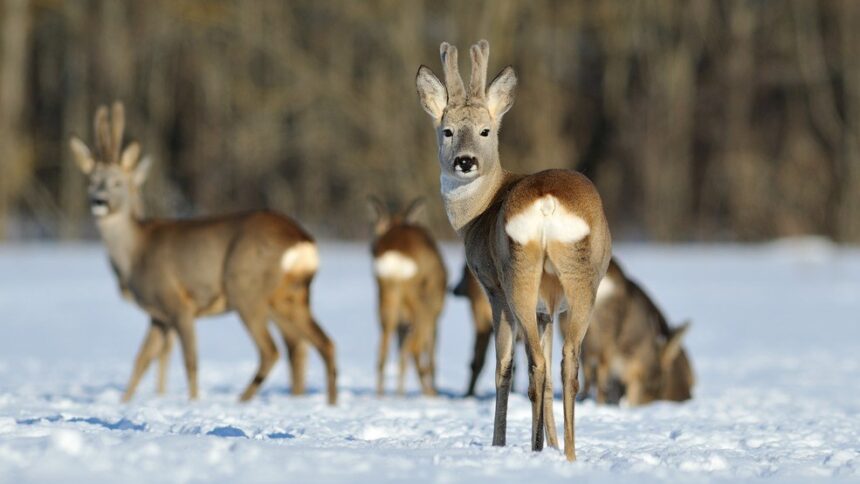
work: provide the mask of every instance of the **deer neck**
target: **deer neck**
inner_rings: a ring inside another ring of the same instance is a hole
[[[98,229],[107,249],[110,259],[116,270],[121,281],[126,282],[130,277],[133,265],[143,245],[144,232],[141,221],[130,211],[123,211],[98,218],[96,222]]]
[[[507,174],[496,161],[493,170],[478,177],[467,181],[457,179],[443,173],[440,180],[441,186],[441,192],[447,215],[452,226],[461,236],[465,227],[488,209],[495,199],[498,192],[504,184]]]

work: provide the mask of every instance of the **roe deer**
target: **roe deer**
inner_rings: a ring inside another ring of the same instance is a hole
[[[194,323],[196,317],[237,311],[259,351],[259,370],[240,397],[244,402],[253,396],[278,358],[278,351],[269,333],[268,320],[274,319],[286,342],[292,363],[293,391],[302,392],[304,384],[302,340],[307,340],[319,351],[327,369],[327,397],[330,404],[336,403],[335,345],[313,319],[309,302],[310,286],[318,265],[318,252],[314,241],[297,223],[282,215],[265,211],[186,220],[145,220],[141,218],[140,188],[146,178],[149,160],[138,161],[141,147],[134,141],[123,150],[124,111],[121,103],[114,103],[110,120],[107,107],[99,107],[95,117],[96,150],[93,154],[80,139],[72,137],[70,145],[79,168],[89,179],[88,191],[90,206],[122,292],[150,315],[151,325],[137,355],[123,401],[131,399],[142,375],[157,356],[162,364],[157,388],[162,393],[172,330],[178,334],[184,361],[190,398],[198,397],[197,350]]]
[[[613,395],[611,388],[615,382],[620,384],[620,392],[625,394],[629,405],[640,405],[656,400],[684,401],[690,398],[694,380],[693,372],[688,358],[681,345],[684,336],[690,327],[688,322],[674,329],[669,327],[662,313],[644,291],[625,275],[614,258],[598,288],[593,318],[584,340],[582,349],[584,383],[583,394],[588,394],[594,387],[597,403],[616,403],[620,395]]]
[[[505,446],[507,409],[515,335],[522,330],[529,364],[529,396],[532,403],[531,448],[536,451],[543,449],[545,423],[549,446],[558,447],[552,408],[552,384],[547,375],[552,349],[552,326],[554,317],[560,313],[565,453],[568,460],[574,460],[574,403],[578,388],[578,371],[581,343],[588,327],[597,288],[606,271],[611,255],[611,238],[599,195],[593,184],[582,174],[566,170],[549,170],[530,175],[511,174],[501,167],[498,151],[498,134],[503,115],[513,106],[516,75],[510,65],[485,87],[489,45],[484,39],[471,47],[472,71],[468,93],[459,74],[456,47],[442,42],[440,49],[445,85],[425,66],[420,67],[415,80],[422,108],[433,118],[441,168],[441,193],[450,223],[464,240],[467,263],[485,290],[492,308],[496,353],[496,400],[493,445]]]
[[[396,330],[398,335],[399,367],[397,393],[403,396],[405,389],[405,373],[408,355],[412,357],[424,395],[435,395],[435,359],[437,324],[446,297],[447,273],[442,257],[434,240],[427,230],[414,222],[415,216],[422,204],[422,199],[415,200],[401,213],[390,213],[382,202],[375,198],[370,198],[370,203],[376,215],[374,223],[374,239],[372,243],[373,269],[378,287],[379,315],[382,333],[380,343],[377,370],[377,394],[384,394],[384,372],[391,335]]]
[[[475,389],[478,378],[483,369],[493,326],[492,309],[482,287],[468,267],[464,264],[461,279],[451,291],[455,296],[466,297],[469,301],[475,333],[472,361],[470,365],[471,374],[465,397],[475,396]],[[511,391],[514,391],[513,377],[516,373],[515,360],[512,364],[512,374]],[[521,343],[521,337],[517,334],[516,341]]]

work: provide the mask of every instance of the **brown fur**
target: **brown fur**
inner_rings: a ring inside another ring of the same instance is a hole
[[[567,302],[569,309],[559,316],[563,342],[562,380],[563,384],[565,455],[574,461],[574,402],[578,387],[578,370],[581,344],[590,320],[596,289],[608,266],[611,252],[611,240],[600,198],[593,184],[581,174],[564,170],[550,170],[531,175],[515,175],[502,169],[498,153],[498,133],[503,115],[513,106],[516,75],[511,67],[504,68],[485,91],[472,86],[471,92],[484,92],[463,100],[447,97],[445,87],[426,65],[419,69],[416,81],[420,103],[434,121],[439,149],[443,199],[451,224],[464,240],[467,263],[487,293],[493,312],[496,347],[496,403],[493,445],[505,445],[507,405],[515,334],[522,332],[529,362],[529,395],[532,402],[532,450],[542,450],[545,425],[550,446],[558,447],[552,408],[552,386],[547,374],[551,359],[553,318]],[[507,223],[546,196],[554,197],[558,205],[550,208],[551,215],[565,213],[578,218],[587,226],[587,233],[573,242],[560,239],[516,241],[506,233]],[[448,86],[458,86],[447,77],[460,75],[447,59],[456,58],[456,49],[445,42],[440,48]],[[472,62],[487,63],[489,43],[481,41],[472,48]],[[547,315],[536,314],[539,299],[547,306]],[[479,76],[486,66],[472,67]]]
[[[158,390],[163,393],[173,331],[178,335],[183,355],[191,399],[198,397],[196,340],[194,322],[197,317],[237,311],[260,353],[260,368],[240,398],[247,401],[255,394],[277,359],[278,352],[267,328],[269,319],[276,321],[290,352],[294,393],[303,392],[305,351],[301,341],[306,340],[316,347],[326,364],[329,404],[336,403],[336,373],[334,344],[319,327],[311,314],[309,300],[310,285],[316,270],[316,262],[299,261],[289,270],[282,269],[281,258],[289,248],[304,247],[316,254],[314,240],[294,221],[282,215],[263,211],[188,220],[142,220],[135,208],[139,203],[138,189],[145,179],[147,163],[137,163],[139,148],[134,143],[118,156],[123,124],[121,104],[114,105],[113,129],[108,128],[107,108],[98,109],[96,120],[98,154],[94,157],[80,140],[73,138],[71,144],[77,163],[90,179],[89,193],[98,228],[107,247],[111,262],[123,293],[151,316],[151,326],[139,351],[123,400],[130,400],[142,375],[155,358],[159,358]]]
[[[612,395],[612,385],[617,380],[630,405],[641,405],[657,400],[683,401],[691,398],[694,381],[693,372],[686,354],[681,346],[681,341],[688,328],[686,324],[674,329],[669,327],[661,311],[638,285],[627,277],[613,258],[603,283],[612,288],[597,299],[593,318],[583,344],[584,390],[585,395],[594,389],[598,403],[617,403],[618,395]]]
[[[410,278],[389,277],[376,273],[379,298],[379,315],[382,334],[380,344],[377,371],[377,394],[384,394],[384,370],[391,336],[396,330],[399,338],[399,368],[397,392],[402,395],[405,390],[405,370],[408,355],[412,357],[424,395],[435,395],[435,360],[437,325],[444,302],[447,279],[444,263],[435,241],[426,229],[414,223],[413,218],[420,205],[420,201],[413,202],[407,210],[398,214],[389,214],[384,205],[372,198],[372,204],[376,212],[375,237],[370,248],[375,261],[387,253],[394,252],[414,261],[416,269],[415,274]]]

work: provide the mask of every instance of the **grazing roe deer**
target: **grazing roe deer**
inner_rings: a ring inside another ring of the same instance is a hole
[[[96,150],[93,154],[80,139],[73,137],[70,143],[77,165],[89,179],[88,195],[92,212],[123,294],[149,314],[152,323],[138,353],[123,400],[130,400],[143,374],[156,356],[162,362],[157,389],[163,392],[166,364],[170,349],[171,332],[177,332],[182,350],[190,398],[198,397],[197,350],[194,322],[196,317],[237,311],[260,353],[259,370],[240,397],[244,402],[253,396],[278,358],[278,351],[268,331],[268,320],[273,319],[282,333],[290,353],[294,391],[301,392],[304,384],[302,340],[307,340],[317,348],[326,365],[328,403],[336,403],[335,345],[313,319],[309,302],[310,286],[318,265],[318,252],[314,241],[297,223],[282,215],[264,211],[188,220],[145,220],[141,218],[140,188],[146,178],[149,160],[138,161],[141,147],[134,141],[123,150],[124,110],[122,104],[114,103],[110,122],[107,107],[99,107],[95,117]]]
[[[426,229],[416,224],[414,219],[424,202],[420,199],[415,200],[401,213],[390,213],[382,202],[371,196],[370,203],[375,212],[374,237],[372,244],[373,268],[378,287],[379,315],[382,333],[380,343],[377,370],[377,394],[384,394],[384,372],[391,335],[397,330],[399,351],[398,394],[403,395],[405,390],[405,373],[408,355],[412,357],[424,395],[435,395],[435,360],[437,325],[446,294],[447,274],[443,259],[433,238]]]
[[[440,51],[445,77],[444,85],[427,66],[420,66],[415,80],[422,107],[434,120],[441,171],[441,193],[450,223],[464,240],[467,263],[487,293],[493,312],[496,355],[496,400],[493,445],[505,445],[507,408],[515,334],[522,331],[529,363],[529,396],[532,403],[531,448],[536,451],[543,449],[545,425],[550,446],[558,446],[552,410],[552,384],[546,373],[551,359],[553,318],[559,314],[562,339],[562,369],[565,453],[568,460],[574,460],[574,403],[578,388],[578,372],[581,342],[588,327],[597,288],[606,271],[611,255],[610,233],[597,190],[585,176],[570,170],[550,170],[531,175],[512,174],[501,167],[498,151],[498,134],[502,117],[513,106],[516,75],[509,65],[485,88],[489,43],[483,40],[471,47],[472,71],[468,94],[459,73],[456,47],[442,42]]]
[[[673,329],[669,327],[662,313],[639,285],[628,278],[614,258],[598,288],[593,318],[584,340],[582,349],[584,383],[583,394],[588,394],[592,387],[596,390],[597,403],[616,403],[620,395],[614,395],[612,389],[618,382],[630,405],[641,405],[656,400],[684,401],[691,398],[694,376],[689,360],[682,347],[682,340],[689,328],[689,322]]]

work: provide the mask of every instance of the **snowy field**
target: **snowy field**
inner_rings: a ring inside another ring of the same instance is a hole
[[[269,377],[259,398],[248,404],[237,404],[237,396],[256,369],[257,357],[237,318],[229,316],[198,321],[202,399],[189,404],[178,351],[174,354],[168,397],[155,398],[153,374],[148,374],[132,404],[121,405],[119,399],[148,320],[139,310],[121,301],[101,246],[0,246],[0,481],[126,482],[403,481],[577,480],[600,481],[754,480],[803,481],[831,478],[857,481],[860,474],[860,250],[834,247],[814,239],[753,246],[620,246],[616,252],[630,275],[643,283],[674,323],[690,317],[694,322],[686,344],[698,376],[693,401],[682,404],[659,403],[642,408],[600,407],[589,401],[577,405],[577,463],[570,464],[553,448],[536,455],[528,450],[530,407],[524,394],[511,396],[507,448],[491,448],[493,404],[493,362],[487,365],[479,385],[482,398],[463,400],[473,335],[465,301],[449,299],[440,326],[438,398],[421,398],[411,373],[407,398],[374,396],[374,365],[378,331],[368,249],[363,245],[327,244],[322,245],[322,269],[314,286],[313,305],[321,323],[338,344],[340,403],[334,409],[324,404],[322,363],[312,353],[308,397],[290,397],[283,358]],[[445,249],[452,280],[458,274],[462,257],[455,245]],[[517,372],[517,390],[525,389],[525,374]],[[394,364],[389,367],[389,388],[394,387]],[[562,408],[557,397],[555,413],[560,426]],[[558,390],[559,372],[556,356],[553,372]]]

